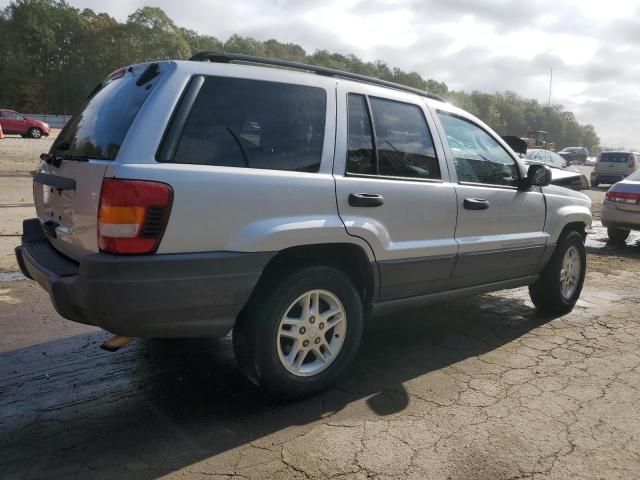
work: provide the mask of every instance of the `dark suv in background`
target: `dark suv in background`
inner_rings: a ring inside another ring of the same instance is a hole
[[[589,152],[587,148],[583,147],[567,147],[557,153],[567,160],[570,164],[585,165]]]

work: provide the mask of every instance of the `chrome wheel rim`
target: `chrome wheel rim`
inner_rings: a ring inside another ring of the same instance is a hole
[[[329,291],[317,289],[307,292],[297,298],[289,305],[279,323],[277,338],[277,348],[279,360],[284,368],[292,374],[305,377],[316,375],[330,366],[338,356],[344,343],[347,326],[347,317],[344,307],[338,298]]]
[[[37,130],[33,130],[32,137],[35,138],[39,138],[41,137],[41,133],[40,131],[36,129]]]
[[[565,252],[560,273],[560,282],[561,292],[564,298],[568,300],[573,296],[578,286],[582,268],[580,255],[577,247],[572,246]]]

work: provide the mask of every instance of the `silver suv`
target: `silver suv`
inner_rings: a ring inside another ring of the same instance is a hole
[[[614,184],[625,179],[627,177],[640,169],[640,153],[632,152],[606,151],[602,153],[598,156],[594,170],[591,173],[591,186],[596,187],[602,184]]]
[[[541,165],[524,166],[508,144],[477,118],[425,92],[374,79],[323,68],[252,57],[204,53],[188,61],[168,61],[132,66],[114,72],[91,93],[84,107],[61,132],[35,174],[34,189],[38,218],[25,220],[22,245],[15,250],[23,273],[47,289],[58,312],[70,320],[98,326],[125,337],[177,337],[224,336],[233,329],[233,344],[241,368],[272,395],[283,398],[305,397],[325,388],[347,369],[357,352],[365,319],[427,304],[501,289],[528,286],[536,308],[558,315],[571,311],[581,293],[585,272],[584,230],[591,224],[590,199],[579,193],[551,185],[549,168]]]

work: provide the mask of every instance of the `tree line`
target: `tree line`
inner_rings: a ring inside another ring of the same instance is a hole
[[[59,0],[14,0],[0,14],[0,107],[35,113],[71,114],[81,105],[87,93],[109,73],[122,66],[158,59],[185,59],[200,51],[214,50],[283,59],[337,69],[374,77],[429,91],[476,115],[501,134],[523,136],[531,129],[549,131],[548,139],[555,142],[559,148],[566,146],[584,146],[595,152],[599,147],[599,139],[592,125],[581,125],[573,114],[559,105],[546,106],[535,100],[523,98],[514,92],[494,93],[453,91],[444,83],[390,66],[385,61],[366,62],[351,54],[344,55],[323,50],[308,53],[299,45],[270,39],[265,42],[234,34],[224,42],[215,37],[177,26],[159,7],[144,7],[134,11],[123,24],[106,13],[97,13],[90,9],[79,10]]]

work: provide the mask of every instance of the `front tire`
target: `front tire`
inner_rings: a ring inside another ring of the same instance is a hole
[[[363,324],[363,310],[361,297],[350,279],[338,269],[314,265],[290,274],[278,282],[273,289],[262,288],[252,299],[244,317],[234,328],[234,345],[239,364],[245,373],[275,398],[290,400],[311,396],[327,388],[346,372],[357,352],[362,334]]]
[[[579,298],[583,286],[586,270],[586,254],[582,236],[577,231],[570,231],[562,236],[549,262],[536,282],[529,287],[530,297],[536,308],[545,313],[554,314],[566,314],[572,310]]]
[[[34,139],[38,139],[42,137],[42,131],[38,128],[30,128],[28,134],[29,137]]]
[[[630,230],[626,229],[612,228],[608,228],[607,231],[610,241],[617,245],[624,245],[626,240],[630,234]]]

